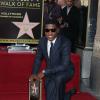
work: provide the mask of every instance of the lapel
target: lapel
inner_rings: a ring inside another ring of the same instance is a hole
[[[47,47],[47,38],[45,38],[44,41],[44,54],[46,58],[47,60],[48,58]]]
[[[60,47],[61,39],[60,41],[61,37],[59,36],[58,36],[56,41],[55,42],[53,50],[54,48],[54,53],[55,55],[58,49],[59,51],[59,45]]]
[[[73,11],[74,7],[73,9],[74,6],[72,6],[68,14],[68,15],[72,15]]]
[[[66,5],[63,9],[63,15],[66,16],[67,14],[67,7]]]

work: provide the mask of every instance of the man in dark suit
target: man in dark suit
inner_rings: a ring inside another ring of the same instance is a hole
[[[62,26],[63,26],[61,30],[63,35],[71,40],[72,44],[72,46],[71,51],[74,52],[75,52],[75,41],[79,40],[78,39],[79,29],[80,16],[80,12],[78,8],[74,6],[74,0],[64,0],[66,1],[66,5],[62,10],[62,17],[63,21]]]
[[[33,70],[33,76],[32,74],[31,79],[42,79],[44,76],[46,80],[45,82],[46,92],[46,100],[64,100],[65,92],[65,85],[67,80],[68,82],[70,78],[71,80],[74,71],[73,66],[70,60],[70,56],[71,42],[67,39],[65,37],[58,35],[59,29],[57,25],[56,21],[50,20],[46,23],[45,28],[45,36],[41,38],[39,44],[36,57],[35,60]],[[44,57],[46,61],[46,67],[43,71],[39,72],[40,65],[41,61]]]

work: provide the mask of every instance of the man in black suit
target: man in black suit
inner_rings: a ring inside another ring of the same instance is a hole
[[[62,29],[61,30],[63,35],[71,40],[72,44],[72,46],[71,51],[74,52],[75,52],[75,41],[79,40],[78,39],[79,29],[80,16],[80,12],[78,8],[74,6],[74,0],[64,0],[66,1],[66,5],[62,10],[62,16],[63,22],[61,26],[62,26]]]
[[[45,28],[45,36],[41,38],[39,44],[36,57],[35,60],[33,70],[33,74],[30,79],[42,79],[44,76],[46,80],[45,82],[46,92],[46,100],[64,100],[65,92],[65,85],[68,80],[71,79],[74,71],[74,68],[70,60],[70,56],[71,42],[67,39],[65,37],[58,35],[59,29],[57,25],[56,21],[50,20],[46,23]],[[40,65],[43,58],[45,58],[46,62],[46,67],[43,71],[39,72]]]

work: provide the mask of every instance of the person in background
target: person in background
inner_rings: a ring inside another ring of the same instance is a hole
[[[44,22],[48,21],[49,19],[53,19],[57,20],[58,19],[61,17],[61,7],[54,1],[56,0],[47,0],[45,4],[44,5]]]
[[[71,52],[75,52],[75,42],[78,41],[79,30],[80,16],[80,12],[78,8],[74,6],[74,0],[64,0],[66,1],[66,5],[62,10],[62,22],[61,29],[62,27],[61,32],[65,37],[66,37],[70,39],[72,43]]]
[[[59,29],[57,21],[53,20],[49,20],[45,25],[45,36],[41,38],[37,49],[37,53],[34,64],[32,76],[31,75],[30,80],[35,79],[42,79],[44,76],[46,80],[45,79],[46,96],[46,100],[66,100],[65,88],[66,82],[68,82],[72,77],[74,72],[74,68],[73,65],[70,60],[71,48],[71,44],[70,40],[66,38],[59,34]],[[40,73],[39,70],[41,63],[42,59],[45,59],[46,61],[46,65],[47,65],[45,69],[43,69]]]

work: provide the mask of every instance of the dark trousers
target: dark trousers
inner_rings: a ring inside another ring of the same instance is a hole
[[[46,76],[45,86],[46,90],[46,100],[70,100],[70,96],[69,95],[65,93],[65,87],[67,82],[71,80],[74,74],[74,68],[72,64],[68,70],[67,68],[67,71],[52,75],[48,76]]]
[[[66,76],[63,75],[54,77],[53,76],[49,77],[46,81],[46,100],[64,100],[65,88],[66,80],[64,79],[65,77]]]
[[[69,75],[67,78],[67,73],[64,74],[54,75],[47,77],[46,78],[45,87],[46,85],[46,100],[64,100],[66,94],[65,93],[65,88],[67,80],[69,77]]]

